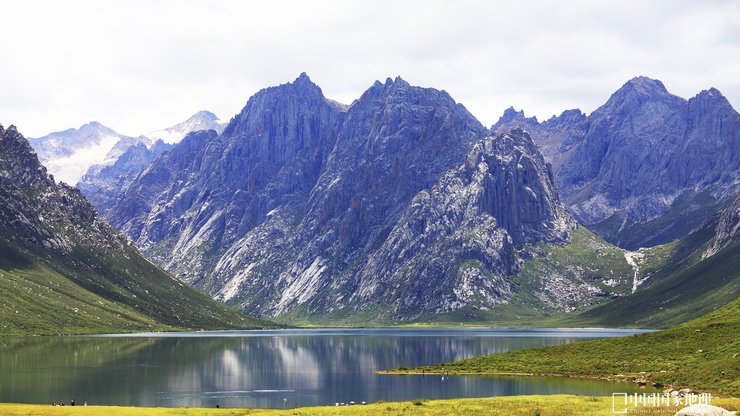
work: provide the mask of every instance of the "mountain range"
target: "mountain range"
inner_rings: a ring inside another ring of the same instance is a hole
[[[444,91],[412,86],[400,78],[377,82],[347,107],[326,98],[304,73],[292,83],[266,89],[256,94],[220,134],[209,132],[194,133],[154,161],[119,196],[108,217],[113,225],[126,232],[153,261],[216,298],[256,313],[293,321],[304,319],[413,320],[432,315],[511,311],[512,316],[526,310],[574,311],[638,289],[631,258],[578,227],[559,199],[558,175],[570,169],[564,152],[543,151],[552,164],[547,164],[525,131],[502,128],[505,119],[489,131]],[[624,116],[632,103],[661,94],[662,83],[638,77],[628,83],[591,116],[598,121],[611,111]],[[588,131],[587,116],[571,110],[551,124],[563,143],[575,140],[576,132]],[[732,195],[732,169],[712,167],[721,177],[708,185]],[[721,129],[717,153],[738,137]],[[727,113],[721,108],[703,112],[709,118]],[[565,268],[557,259],[561,254],[577,267]],[[612,137],[608,124],[597,138]],[[610,268],[591,259],[601,254]],[[713,125],[707,121],[695,121],[696,125]],[[700,226],[705,217],[683,235]],[[579,210],[569,207],[580,221]],[[613,121],[617,127],[628,121]]]
[[[376,82],[349,106],[331,100],[303,73],[293,82],[259,91],[223,129],[194,129],[177,143],[133,144],[104,166],[93,167],[77,185],[114,227],[125,233],[148,258],[184,282],[248,313],[292,323],[369,324],[444,321],[516,322],[566,318],[557,322],[655,326],[694,317],[738,296],[737,208],[739,121],[737,113],[717,90],[711,88],[688,100],[669,94],[661,82],[640,76],[629,81],[590,116],[573,109],[542,123],[510,108],[490,130],[444,91],[413,86],[399,77]],[[689,296],[679,295],[680,287],[695,287]]]
[[[72,185],[76,184],[86,175],[93,175],[103,167],[111,165],[133,145],[143,144],[150,148],[157,140],[169,144],[176,143],[192,131],[213,129],[220,132],[225,125],[214,114],[207,111],[200,111],[186,120],[171,127],[136,137],[123,135],[95,121],[86,124],[77,129],[73,128],[58,132],[54,132],[42,137],[28,139],[39,159],[56,179]]]
[[[687,235],[734,197],[740,188],[740,116],[718,90],[711,88],[688,100],[670,94],[660,81],[638,76],[627,82],[611,96],[606,103],[587,116],[578,110],[570,110],[541,123],[509,108],[491,130],[506,131],[517,126],[527,130],[553,167],[556,183],[564,202],[576,219],[609,241],[624,248],[633,249],[667,243]]]
[[[110,226],[76,188],[55,181],[41,164],[27,140],[12,126],[6,128],[0,127],[0,334],[57,334],[192,329],[215,329],[263,327],[271,324],[245,316],[192,289],[146,260],[127,238]]]

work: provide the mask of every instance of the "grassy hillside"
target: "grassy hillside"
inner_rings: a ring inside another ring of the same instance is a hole
[[[272,326],[267,322],[247,317],[180,283],[144,259],[132,249],[119,257],[79,250],[66,259],[60,259],[22,245],[0,233],[0,335],[6,335],[99,333],[196,329],[250,328]]]
[[[7,241],[0,237],[0,308],[0,334],[9,335],[42,334],[60,334],[102,332],[120,332],[162,330],[173,330],[174,328],[157,323],[151,318],[119,303],[113,302],[86,290],[72,282],[56,271],[27,257],[8,246]]]
[[[422,368],[393,370],[388,373],[396,374],[425,372],[475,374],[498,374],[515,373],[519,374],[599,377],[631,380],[642,378],[650,382],[677,387],[687,387],[720,395],[736,397],[740,395],[740,305],[740,297],[727,305],[707,315],[664,331],[635,335],[628,337],[593,340],[564,345],[515,351],[479,357]]]
[[[697,231],[677,242],[644,250],[643,260],[639,261],[641,278],[648,278],[636,293],[619,298],[581,313],[563,317],[561,323],[567,326],[616,326],[665,327],[678,324],[708,313],[740,296],[740,240],[734,243],[709,258],[702,259],[701,255],[706,249],[707,243],[714,235],[715,222],[710,221]]]

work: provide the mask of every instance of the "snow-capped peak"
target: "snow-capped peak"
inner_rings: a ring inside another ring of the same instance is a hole
[[[167,143],[177,143],[189,133],[194,131],[205,130],[215,130],[220,133],[223,131],[226,123],[221,121],[216,115],[208,111],[200,111],[182,122],[165,129],[152,132],[146,135],[154,141],[160,139]]]

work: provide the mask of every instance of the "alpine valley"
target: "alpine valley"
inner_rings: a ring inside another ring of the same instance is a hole
[[[12,125],[6,129],[0,126],[0,335],[63,334],[165,330],[248,328],[274,326],[267,322],[248,317],[192,289],[146,260],[126,237],[111,227],[77,189],[63,183],[57,184],[42,165],[26,139]]]
[[[385,325],[392,323],[484,322],[488,324],[661,326],[694,318],[736,298],[740,292],[738,185],[740,181],[740,116],[715,88],[687,100],[669,94],[661,82],[642,77],[630,80],[590,116],[573,109],[542,123],[510,108],[490,130],[444,91],[413,86],[399,78],[376,82],[349,106],[328,99],[305,73],[295,81],[259,91],[223,129],[201,124],[179,141],[164,135],[141,138],[102,166],[89,169],[78,186],[110,224],[128,236],[147,258],[189,285],[250,314],[293,324]],[[40,155],[45,148],[33,141]]]

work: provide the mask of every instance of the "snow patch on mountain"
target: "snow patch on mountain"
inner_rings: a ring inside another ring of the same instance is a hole
[[[185,137],[189,133],[194,131],[209,130],[214,130],[221,134],[227,123],[221,121],[217,116],[210,112],[206,111],[200,111],[186,120],[168,128],[151,132],[146,135],[154,140],[160,139],[169,144],[177,143]]]
[[[82,148],[77,150],[70,156],[48,160],[45,164],[49,172],[54,176],[56,180],[65,182],[72,185],[76,184],[84,175],[90,166],[108,164],[115,162],[115,159],[107,158],[108,154],[122,137],[115,135],[109,135],[101,137],[100,142],[89,147]]]

